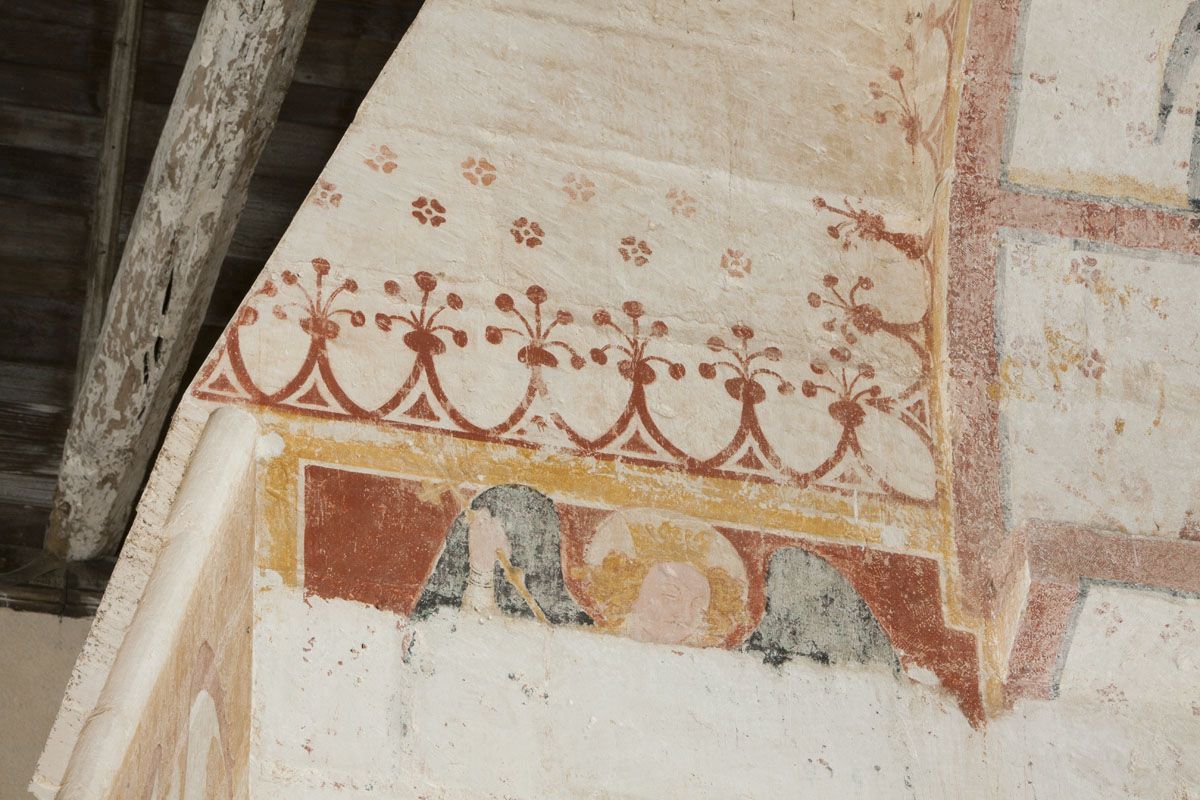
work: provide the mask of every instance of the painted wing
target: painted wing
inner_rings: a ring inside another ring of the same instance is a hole
[[[1180,23],[1165,64],[1162,88],[1160,94],[1160,104],[1156,140],[1160,140],[1171,112],[1174,108],[1176,97],[1186,80],[1191,67],[1200,51],[1200,0],[1193,0],[1189,5]]]

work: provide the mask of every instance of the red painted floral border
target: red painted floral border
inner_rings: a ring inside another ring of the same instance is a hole
[[[526,288],[522,302],[505,292],[495,296],[496,321],[484,328],[483,339],[492,346],[512,338],[522,342],[516,358],[527,370],[526,387],[518,404],[499,423],[485,427],[471,420],[450,397],[439,374],[439,359],[451,346],[464,347],[476,336],[453,324],[453,313],[465,307],[462,297],[450,291],[435,301],[438,279],[424,270],[412,276],[421,296],[420,305],[404,313],[376,312],[372,321],[383,332],[397,334],[412,357],[411,367],[391,396],[379,406],[361,406],[337,378],[328,344],[339,337],[343,325],[366,326],[367,313],[337,302],[360,288],[354,279],[344,279],[329,289],[329,261],[314,258],[311,287],[292,270],[281,273],[282,288],[273,280],[264,281],[233,320],[215,357],[202,370],[193,393],[200,398],[229,402],[235,400],[333,418],[348,418],[413,429],[425,429],[485,441],[539,448],[530,430],[556,429],[574,454],[669,467],[697,474],[828,489],[848,493],[853,489],[819,482],[848,465],[873,481],[852,490],[876,492],[913,503],[930,504],[933,499],[913,497],[890,485],[865,458],[857,433],[869,409],[894,415],[918,435],[933,457],[934,445],[922,396],[929,372],[926,323],[893,324],[857,295],[873,286],[863,277],[844,295],[834,275],[824,278],[825,296],[813,292],[808,300],[812,307],[832,306],[845,316],[839,326],[846,341],[806,365],[811,376],[798,386],[806,398],[828,397],[827,412],[842,428],[836,444],[814,469],[796,471],[779,456],[760,423],[758,409],[772,394],[789,395],[798,389],[773,367],[785,358],[779,347],[757,344],[755,331],[746,324],[733,324],[727,337],[713,334],[705,343],[709,359],[690,366],[655,354],[655,343],[671,334],[665,322],[649,318],[641,302],[625,301],[617,313],[598,308],[590,321],[604,336],[586,357],[555,333],[577,321],[569,311],[548,307],[548,292],[537,284]],[[647,400],[647,388],[660,379],[679,380],[693,367],[703,380],[721,380],[725,392],[739,407],[738,427],[730,440],[713,456],[698,458],[672,442],[656,422]],[[627,399],[619,415],[600,436],[585,437],[558,413],[537,414],[535,402],[551,395],[544,373],[556,369],[582,369],[590,362],[597,368],[616,367],[606,375],[629,385]],[[279,389],[269,393],[258,386],[242,353],[241,336],[260,319],[254,301],[278,296],[283,290],[301,298],[298,318],[285,305],[275,304],[272,312],[278,319],[292,319],[309,341],[305,358],[296,373]],[[896,395],[884,394],[869,363],[854,363],[850,346],[858,335],[893,335],[921,354],[923,368],[917,381]],[[401,286],[391,279],[382,286],[388,296],[400,298]]]
[[[193,392],[197,397],[224,402],[243,401],[330,418],[349,418],[533,448],[543,446],[529,437],[531,429],[556,429],[574,454],[677,469],[702,475],[816,488],[846,494],[877,494],[922,505],[936,504],[944,471],[929,402],[935,387],[933,314],[937,272],[932,251],[933,227],[917,234],[889,229],[882,215],[844,199],[840,204],[815,196],[814,207],[832,216],[826,233],[843,250],[860,242],[882,243],[921,267],[928,289],[925,314],[911,322],[890,321],[868,297],[875,284],[862,274],[846,287],[831,273],[807,297],[808,306],[833,312],[821,325],[841,341],[816,357],[800,356],[810,376],[798,385],[805,397],[827,399],[826,412],[842,429],[837,441],[816,467],[798,471],[784,462],[759,423],[758,409],[773,393],[791,394],[797,387],[772,366],[785,358],[779,347],[754,343],[755,331],[745,323],[731,326],[732,340],[716,333],[706,341],[710,359],[691,364],[670,361],[654,353],[654,341],[670,335],[665,322],[650,319],[640,302],[627,300],[618,312],[598,308],[591,317],[594,325],[618,336],[618,344],[600,343],[585,356],[554,335],[555,327],[573,324],[571,312],[547,308],[548,292],[536,285],[525,288],[526,308],[506,292],[495,297],[495,306],[506,318],[486,327],[483,337],[493,345],[513,336],[524,341],[517,357],[529,372],[523,399],[501,423],[485,427],[470,420],[448,395],[438,374],[438,358],[451,345],[466,347],[469,332],[446,322],[464,301],[452,292],[439,304],[432,301],[438,280],[424,270],[412,276],[422,294],[420,306],[406,314],[376,313],[373,321],[384,331],[405,329],[401,338],[414,357],[412,367],[391,398],[377,408],[361,406],[337,380],[327,343],[338,338],[342,323],[363,326],[369,317],[362,310],[334,305],[340,294],[357,292],[357,281],[347,278],[330,291],[328,260],[313,258],[315,278],[309,291],[301,277],[289,270],[280,276],[286,290],[304,295],[297,324],[311,340],[302,366],[280,390],[269,393],[258,387],[241,354],[241,334],[259,320],[254,301],[281,291],[270,279],[253,294],[231,324],[216,356],[204,367]],[[917,161],[927,159],[934,175],[940,174],[948,157],[944,148],[956,67],[951,56],[962,3],[952,0],[942,9],[907,15],[904,48],[912,67],[890,66],[885,77],[866,86],[878,125],[897,128]],[[680,380],[689,368],[708,380],[721,380],[728,396],[740,405],[738,429],[716,455],[702,458],[684,451],[657,426],[646,399],[646,388],[661,378]],[[630,384],[625,408],[602,435],[584,437],[559,415],[534,413],[535,401],[549,394],[545,371],[560,368],[582,369],[589,361],[601,367],[614,361],[618,379]],[[870,410],[895,417],[922,441],[937,475],[930,496],[915,497],[890,484],[864,454],[857,433]],[[898,392],[886,393],[875,380],[877,366],[856,358],[854,350],[864,337],[891,337],[915,354],[920,366],[917,378]],[[945,50],[945,85],[935,108],[922,108],[914,99],[918,56]],[[455,168],[468,183],[482,190],[500,178],[497,166],[485,157],[470,156]],[[423,226],[438,228],[451,218],[445,203],[424,194],[412,202],[411,215]],[[516,245],[536,249],[549,234],[538,221],[522,216],[512,222],[510,232]],[[645,267],[655,251],[644,239],[626,235],[616,248],[625,262]],[[364,165],[384,176],[397,170],[399,156],[386,145],[374,145]],[[564,180],[563,190],[572,202],[589,202],[598,188],[588,177],[571,173]],[[729,249],[719,258],[723,271],[735,279],[751,274],[752,260],[741,250]],[[332,183],[321,181],[310,199],[323,209],[339,205],[343,197]],[[666,193],[673,214],[691,217],[697,200],[677,188]],[[384,291],[399,298],[400,285],[388,280]],[[273,314],[287,318],[285,307],[276,304]]]

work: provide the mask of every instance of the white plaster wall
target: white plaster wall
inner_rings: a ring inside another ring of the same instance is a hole
[[[1189,152],[1200,73],[1193,69],[1160,140],[1155,139],[1164,66],[1174,35],[1188,6],[1188,0],[1154,0],[1148,3],[1125,0],[1031,0],[1025,4],[1020,51],[1024,57],[1014,66],[1020,91],[1011,138],[1010,177],[1020,183],[1185,207]]]
[[[1070,637],[1060,682],[1061,697],[1104,702],[1132,713],[1150,714],[1177,708],[1194,717],[1192,733],[1200,732],[1200,599],[1178,596],[1166,591],[1141,591],[1122,586],[1091,584],[1079,609]]]
[[[1194,310],[1200,299],[1196,260],[1154,251],[1126,251],[1086,242],[1013,233],[1006,235],[1000,276],[1001,378],[1005,391],[1001,407],[1012,526],[1034,519],[1064,521],[1142,535],[1177,536],[1200,507],[1200,379],[1197,372],[1200,319]]]
[[[1200,764],[1186,755],[1200,747],[1200,716],[1177,696],[1144,703],[1111,703],[1087,687],[1097,676],[1134,699],[1150,668],[1168,684],[1188,681],[1188,666],[1174,650],[1145,651],[1145,643],[1113,643],[1081,623],[1058,701],[1023,702],[983,732],[974,731],[941,691],[874,669],[830,669],[802,660],[776,671],[744,653],[647,645],[583,630],[553,629],[518,620],[469,618],[450,612],[410,626],[398,617],[352,602],[308,599],[268,578],[257,595],[255,731],[252,784],[255,797],[324,798],[779,798],[1161,798],[1175,800],[1200,796]],[[1139,630],[1200,621],[1200,602],[1160,596],[1122,590],[1121,605]],[[1090,594],[1083,613],[1107,601],[1099,592]]]
[[[0,608],[0,797],[6,800],[28,797],[27,786],[56,714],[73,667],[91,624],[91,618],[73,619]]]

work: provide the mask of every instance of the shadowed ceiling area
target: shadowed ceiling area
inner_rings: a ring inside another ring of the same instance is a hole
[[[87,301],[89,240],[104,149],[110,58],[122,3],[117,0],[8,0],[0,5],[0,219],[0,271],[8,283],[0,298],[0,473],[0,574],[21,569],[41,553],[72,405],[83,310]],[[277,122],[255,170],[246,201],[185,374],[194,373],[267,259],[355,114],[361,100],[419,10],[420,0],[320,0],[316,6]],[[139,0],[142,5],[125,164],[119,184],[119,246],[128,232],[169,107],[201,19],[205,0]],[[34,576],[22,570],[0,585],[0,605],[88,614],[99,599],[112,558]]]

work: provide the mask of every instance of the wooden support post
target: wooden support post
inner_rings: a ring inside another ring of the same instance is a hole
[[[139,0],[121,0],[117,25],[113,38],[108,79],[104,132],[89,232],[87,255],[87,282],[75,375],[74,393],[78,394],[102,327],[107,301],[118,263],[120,215],[129,127],[131,117],[143,2]]]
[[[76,400],[66,440],[46,542],[49,552],[71,560],[90,559],[116,550],[169,411],[244,202],[252,173],[273,125],[289,82],[314,0],[209,0],[166,122],[114,281],[101,332]]]

